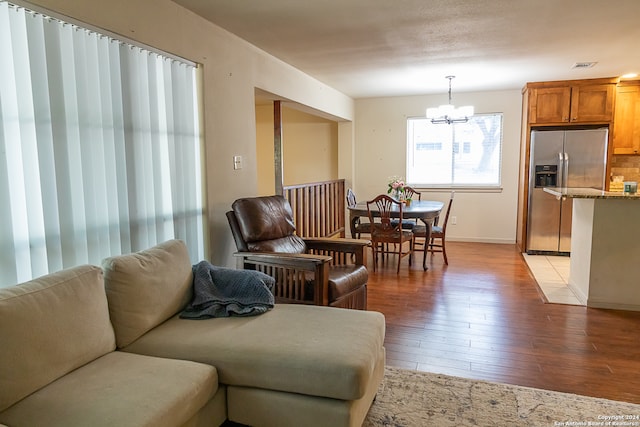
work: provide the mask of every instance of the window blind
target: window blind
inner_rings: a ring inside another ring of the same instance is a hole
[[[502,113],[492,113],[488,114],[477,114],[469,118],[467,123],[433,124],[429,118],[417,117],[407,119],[407,181],[413,185],[425,188],[499,189],[501,184],[502,120]]]
[[[144,249],[171,238],[184,239],[194,262],[204,257],[201,149],[195,66],[0,0],[0,286],[7,286],[64,268],[85,263],[99,264],[105,257]]]

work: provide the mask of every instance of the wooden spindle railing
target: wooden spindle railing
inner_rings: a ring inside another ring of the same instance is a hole
[[[345,179],[287,186],[283,188],[285,198],[289,201],[292,208],[297,234],[302,237],[324,237],[345,236]]]

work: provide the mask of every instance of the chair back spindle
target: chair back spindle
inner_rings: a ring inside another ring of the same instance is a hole
[[[421,192],[420,192],[409,186],[405,186],[404,188],[405,198],[414,200],[417,198],[420,202],[421,198]]]

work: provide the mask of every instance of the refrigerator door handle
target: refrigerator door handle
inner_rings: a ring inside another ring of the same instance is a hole
[[[564,168],[564,154],[566,154],[562,152],[558,152],[558,167],[557,176],[558,180],[556,185],[561,188],[566,186],[563,184],[565,183]]]
[[[569,168],[569,154],[565,152],[564,155],[564,164],[563,171],[564,175],[563,180],[563,187],[567,187],[568,186]]]

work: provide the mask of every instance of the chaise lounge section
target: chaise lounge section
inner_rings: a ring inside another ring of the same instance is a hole
[[[192,271],[186,247],[180,240],[173,240],[144,251],[105,259],[102,268],[85,266],[53,274],[32,282],[0,290],[0,339],[4,344],[0,352],[0,422],[12,427],[21,425],[218,426],[226,419],[251,426],[358,426],[362,424],[383,376],[385,359],[384,340],[384,317],[379,313],[309,305],[276,304],[272,310],[258,316],[215,318],[200,320],[181,319],[179,314],[192,298]]]

